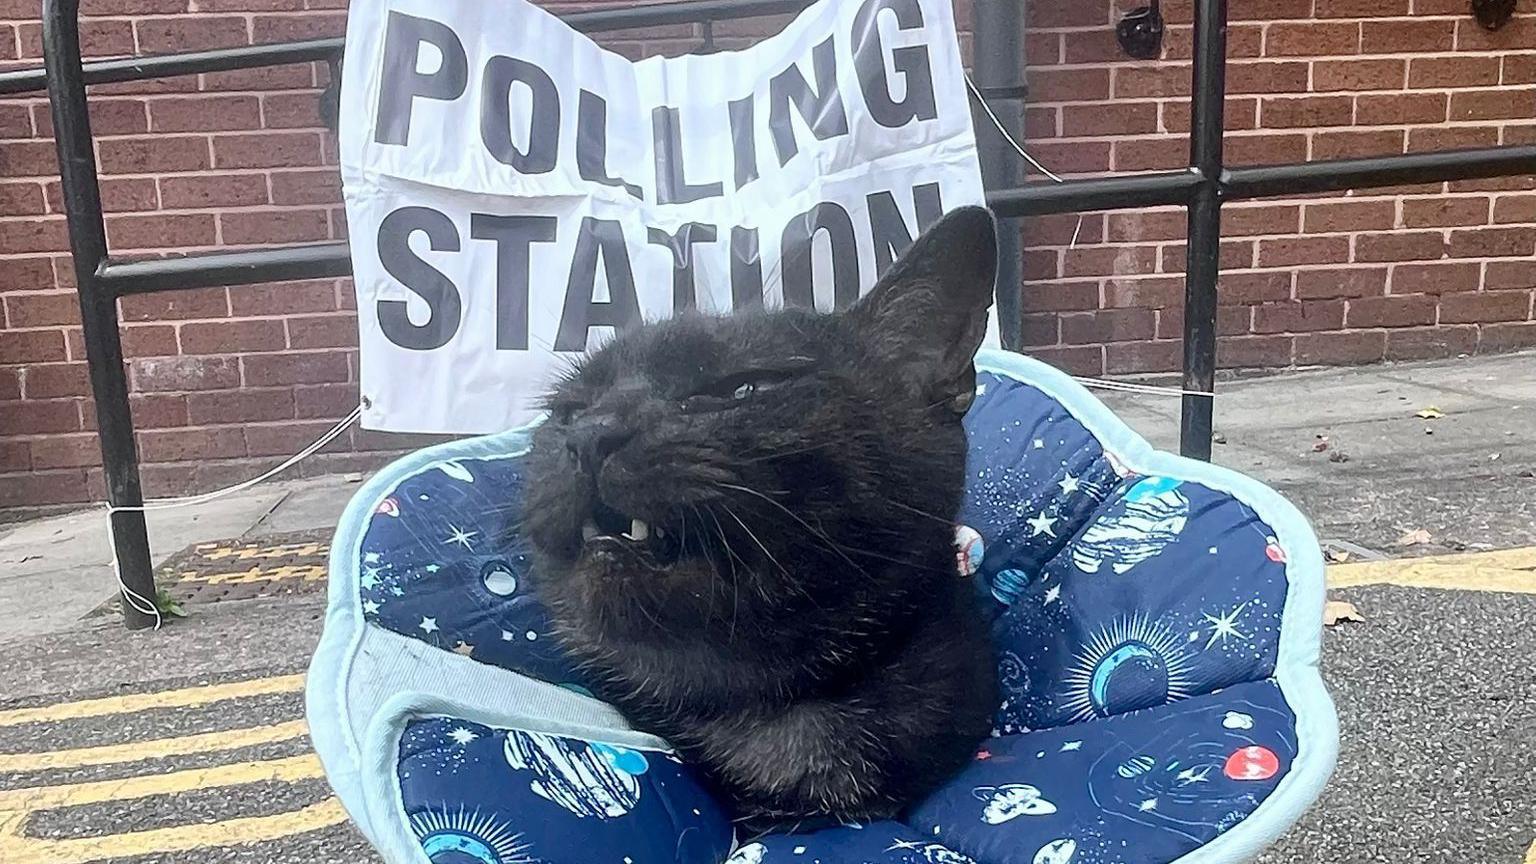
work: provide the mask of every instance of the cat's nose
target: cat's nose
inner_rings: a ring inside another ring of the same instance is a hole
[[[633,432],[611,421],[599,419],[582,423],[571,430],[566,439],[566,446],[571,457],[581,469],[590,474],[595,475],[606,459],[633,437]]]

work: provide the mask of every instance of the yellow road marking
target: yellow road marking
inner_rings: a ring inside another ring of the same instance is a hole
[[[262,547],[256,546],[234,547],[198,547],[198,555],[207,560],[221,560],[227,558],[242,560],[289,557],[294,556],[317,556],[329,554],[330,543],[309,542]]]
[[[1328,568],[1327,582],[1329,589],[1384,584],[1419,588],[1536,594],[1536,546],[1516,549],[1407,559],[1397,559],[1333,565]]]
[[[17,772],[126,763],[170,756],[227,751],[255,745],[290,740],[307,734],[307,725],[302,719],[273,725],[196,734],[175,738],[34,753],[0,754],[0,772]]]
[[[295,811],[265,816],[235,818],[215,823],[174,826],[105,836],[59,840],[27,837],[22,834],[27,813],[0,813],[0,860],[44,864],[84,864],[88,862],[158,853],[186,852],[209,847],[244,845],[278,839],[339,824],[347,819],[346,813],[334,797]]]
[[[102,781],[91,781],[67,785],[24,788],[0,792],[0,811],[30,811],[152,796],[174,794],[212,787],[231,786],[259,782],[289,782],[323,777],[323,771],[317,757],[311,753],[298,756],[171,772],[163,774]]]
[[[186,707],[251,696],[302,691],[304,684],[304,674],[295,674],[158,692],[108,697],[38,707],[0,710],[0,727],[142,711],[151,709]]]
[[[322,581],[328,577],[328,568],[324,565],[283,565],[278,567],[266,568],[254,566],[242,571],[208,573],[196,571],[184,571],[178,581],[183,582],[205,582],[211,584],[237,584],[290,579],[301,579],[305,581]]]

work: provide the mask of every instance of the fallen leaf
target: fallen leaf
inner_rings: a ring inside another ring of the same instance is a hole
[[[1398,547],[1408,547],[1428,544],[1432,541],[1432,537],[1428,531],[1424,529],[1418,529],[1409,531],[1402,535],[1397,542]]]
[[[1350,460],[1350,456],[1345,451],[1335,451],[1329,454],[1329,461],[1333,463],[1345,463]]]
[[[1326,451],[1331,447],[1328,436],[1318,435],[1317,439],[1312,448],[1313,452],[1322,452]]]
[[[1219,445],[1224,445],[1228,443],[1226,436],[1220,433],[1215,433],[1213,436],[1213,443]]]
[[[1346,563],[1352,558],[1351,553],[1345,550],[1329,548],[1325,550],[1325,558],[1330,563]]]
[[[1363,623],[1366,619],[1353,604],[1345,601],[1330,601],[1326,603],[1324,613],[1324,626],[1333,627],[1342,622],[1350,622]]]
[[[1421,419],[1439,419],[1445,417],[1446,413],[1437,407],[1431,406],[1418,411],[1415,416]]]

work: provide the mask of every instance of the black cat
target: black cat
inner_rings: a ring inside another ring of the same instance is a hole
[[[843,313],[825,315],[795,309],[721,318],[683,317],[630,330],[578,364],[549,397],[550,419],[535,432],[524,524],[538,551],[538,585],[569,651],[586,664],[600,692],[640,728],[664,736],[720,786],[750,830],[890,817],[961,768],[989,730],[997,702],[992,650],[974,586],[957,572],[953,525],[963,494],[966,442],[961,418],[975,395],[973,356],[983,338],[996,267],[995,226],[986,209],[955,210],[922,236],[867,297]]]

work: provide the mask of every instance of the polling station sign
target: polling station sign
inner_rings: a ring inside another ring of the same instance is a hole
[[[742,51],[632,61],[604,49],[526,0],[356,0],[351,4],[342,95],[341,162],[358,300],[365,427],[396,431],[484,434],[531,420],[555,369],[620,329],[692,309],[714,314],[780,303],[840,309],[854,302],[914,237],[946,211],[984,198],[950,0],[821,0],[775,36]]]

